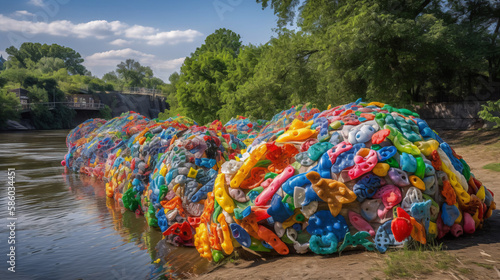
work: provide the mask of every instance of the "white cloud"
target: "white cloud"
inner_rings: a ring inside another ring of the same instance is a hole
[[[95,66],[102,66],[115,65],[129,58],[140,61],[148,60],[152,60],[156,57],[152,54],[148,54],[129,48],[118,50],[112,50],[103,52],[95,53],[85,58],[85,64],[90,67]]]
[[[165,32],[160,32],[153,35],[147,36],[145,38],[148,42],[149,45],[162,45],[166,43],[171,44],[176,44],[182,42],[194,42],[195,38],[202,35],[199,31],[188,29],[189,30],[182,31],[178,30]]]
[[[131,42],[123,39],[117,39],[110,42],[111,45],[122,46],[130,43]]]
[[[35,16],[34,14],[29,12],[25,10],[19,10],[21,11],[17,11],[13,13],[13,16],[16,17],[31,17]]]
[[[146,35],[148,35],[152,34],[156,32],[156,29],[152,27],[148,27],[137,25],[133,25],[135,26],[130,27],[126,30],[125,31],[125,36],[128,38],[134,38],[138,39],[142,38]]]
[[[85,66],[89,68],[94,73],[93,69],[106,69],[102,72],[108,72],[116,69],[116,65],[127,59],[133,59],[140,62],[144,66],[148,66],[152,68],[155,76],[159,77],[165,81],[167,81],[170,74],[176,70],[178,70],[183,63],[185,59],[184,57],[175,59],[167,60],[160,59],[154,55],[142,52],[129,48],[117,50],[111,50],[103,52],[95,53],[89,56],[85,57]]]
[[[152,68],[154,68],[162,70],[172,70],[180,68],[180,67],[183,63],[185,59],[185,57],[181,57],[183,58],[179,58],[170,60],[160,60],[152,64]]]
[[[78,37],[82,38],[95,36],[96,38],[101,39],[105,38],[112,35],[119,35],[126,26],[126,24],[124,24],[119,21],[115,21],[109,22],[105,20],[95,20],[97,21],[92,21],[85,23],[81,23],[73,26],[73,31],[76,35]]]
[[[177,30],[162,32],[155,28],[142,26],[138,25],[133,25],[135,26],[130,27],[125,30],[125,37],[133,39],[139,39],[144,40],[150,45],[162,45],[166,43],[171,44],[176,44],[182,42],[193,42],[196,37],[204,35],[200,32],[195,30],[190,29],[182,31],[181,30]]]
[[[45,22],[35,22],[24,20],[17,20],[0,14],[0,31],[13,32],[20,32],[30,34],[46,34],[56,36],[61,36],[65,37],[72,36],[80,38],[94,37],[101,39],[113,35],[120,34],[122,29],[127,26],[118,21],[109,22],[104,20],[91,21],[86,23],[74,24],[72,22],[65,20],[54,21],[49,23]]]
[[[0,50],[0,55],[5,59],[7,59],[8,55],[6,52]]]
[[[44,34],[67,37],[70,36],[81,38],[93,37],[98,39],[102,39],[110,37],[121,37],[143,41],[150,45],[176,44],[184,42],[192,42],[198,37],[204,35],[198,31],[190,29],[184,30],[162,31],[156,28],[138,25],[130,26],[125,23],[118,21],[97,20],[76,24],[67,20],[60,20],[49,22],[37,22],[25,20],[19,20],[0,14],[0,31],[11,32],[19,32],[27,34]],[[118,38],[113,41],[115,44],[124,43],[125,39]],[[28,11],[19,11],[24,13]]]
[[[46,5],[45,4],[43,0],[31,0],[27,2],[30,4],[38,7],[42,7]]]

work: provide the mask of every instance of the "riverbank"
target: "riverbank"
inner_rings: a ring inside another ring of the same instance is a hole
[[[35,130],[35,128],[32,123],[25,119],[18,120],[20,121],[7,120],[5,127],[5,128],[0,129],[0,133],[2,131],[18,131]]]
[[[165,101],[165,97],[161,95],[153,96],[138,94],[126,94],[118,92],[111,92],[109,93],[102,93],[86,94],[81,96],[89,96],[103,104],[109,107],[109,115],[104,114],[99,110],[90,110],[84,107],[80,108],[72,108],[73,113],[70,119],[71,125],[66,128],[72,128],[91,118],[108,118],[120,116],[124,112],[132,111],[140,113],[150,119],[157,118],[160,112],[162,112],[169,108],[169,106]],[[5,126],[0,128],[0,132],[5,131],[22,131],[40,129],[44,129],[41,127],[36,127],[34,118],[30,116],[30,112],[25,112],[19,115],[20,120],[7,120]],[[63,127],[50,129],[52,130],[63,129]]]
[[[470,133],[475,133],[478,128],[491,128],[493,123],[486,122],[479,117],[478,113],[481,109],[482,102],[444,102],[440,103],[432,103],[425,105],[415,105],[408,107],[420,114],[421,118],[426,120],[430,127],[434,129],[446,129],[466,131]],[[151,119],[157,118],[159,113],[171,108],[165,101],[164,96],[158,96],[154,97],[145,95],[123,94],[116,91],[111,93],[96,93],[92,94],[93,98],[108,106],[111,110],[111,117],[116,117],[127,111],[134,111]],[[10,124],[4,129],[0,131],[32,130],[36,128],[29,119],[22,119],[18,121],[7,120]],[[76,126],[90,118],[102,117],[97,110],[94,114],[92,111],[78,111],[72,122],[72,127]]]
[[[415,256],[419,252],[411,252],[405,255],[399,251],[395,251],[384,254],[361,251],[346,252],[340,256],[320,256],[312,254],[271,257],[265,257],[248,254],[242,254],[237,260],[229,260],[224,264],[213,268],[209,273],[201,275],[193,275],[192,279],[389,279],[398,278],[395,268],[408,272],[408,278],[435,279],[500,279],[500,210],[495,210],[494,214],[486,221],[483,228],[472,235],[462,236],[458,238],[447,237],[442,240],[444,252],[432,252],[422,260]],[[471,167],[472,172],[490,189],[496,194],[497,200],[500,195],[500,172],[482,167],[500,162],[500,131],[443,131],[439,135],[452,146],[459,155],[463,156]],[[399,267],[394,267],[393,259],[408,259]],[[417,273],[410,272],[416,268]]]

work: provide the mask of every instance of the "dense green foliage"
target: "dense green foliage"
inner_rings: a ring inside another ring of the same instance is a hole
[[[72,120],[76,113],[75,111],[67,107],[57,103],[54,109],[50,110],[48,106],[43,105],[39,104],[34,104],[32,107],[30,112],[31,118],[30,118],[33,124],[36,129],[59,129],[64,128],[68,129],[73,127]]]
[[[153,88],[157,88],[165,84],[161,79],[153,76],[153,72],[151,68],[147,66],[143,66],[138,62],[132,59],[127,59],[126,61],[121,63],[117,65],[116,71],[111,72],[107,73],[103,76],[103,80],[108,81],[113,84],[119,87],[136,87]]]
[[[4,69],[0,69],[0,86],[2,109],[0,113],[0,127],[5,125],[6,120],[19,118],[19,99],[12,93],[6,94],[9,89],[23,88],[27,90],[31,109],[29,116],[23,114],[24,118],[28,117],[37,129],[71,128],[75,111],[59,103],[53,109],[53,105],[36,103],[59,102],[66,102],[66,94],[84,91],[91,93],[107,91],[120,90],[125,86],[130,87],[160,88],[165,85],[162,80],[154,76],[151,68],[140,65],[137,61],[129,59],[119,64],[116,71],[107,74],[101,79],[91,75],[82,64],[83,60],[78,52],[70,48],[55,44],[51,45],[27,42],[22,44],[18,49],[12,46],[5,50],[9,55],[8,59],[4,64]],[[111,118],[111,113],[109,107],[100,111],[103,118]]]
[[[494,123],[493,129],[494,128],[500,128],[500,100],[496,100],[498,101],[487,101],[485,105],[482,105],[482,109],[479,113],[479,116],[484,120]]]
[[[388,102],[397,106],[414,102],[457,101],[465,99],[474,92],[481,92],[482,85],[500,83],[500,46],[498,38],[500,27],[500,2],[491,0],[280,0],[256,0],[256,4],[273,10],[278,19],[274,37],[263,45],[243,44],[239,35],[228,29],[219,29],[205,39],[204,43],[186,58],[179,72],[171,75],[168,84],[153,76],[151,68],[131,59],[118,64],[116,70],[106,74],[100,79],[91,75],[82,64],[83,60],[77,51],[55,44],[23,43],[20,48],[10,47],[5,51],[10,55],[0,73],[0,89],[27,88],[34,101],[41,102],[64,100],[64,93],[76,92],[83,88],[93,92],[139,87],[162,89],[170,108],[159,116],[162,120],[178,114],[187,115],[202,124],[215,119],[228,120],[234,116],[241,115],[269,119],[278,111],[299,104],[308,102],[322,110],[330,104],[341,104],[360,98]],[[51,121],[48,108],[36,108],[32,116],[42,122]],[[10,98],[5,92],[1,97],[6,100]]]
[[[112,118],[112,112],[111,108],[107,105],[105,105],[103,109],[101,109],[99,113],[100,113],[100,118],[104,119],[109,120]]]
[[[164,84],[162,88],[163,93],[166,97],[166,103],[168,104],[169,108],[163,112],[159,113],[158,119],[165,120],[178,114],[180,115],[184,115],[178,103],[176,94],[177,90],[177,84],[179,80],[179,74],[175,71],[169,78],[169,84]]]
[[[154,77],[152,69],[150,67],[141,65],[139,62],[132,59],[127,59],[127,60],[117,65],[117,70],[109,72],[103,75],[102,81],[109,85],[116,90],[123,90],[126,88],[135,88],[162,89],[165,84],[160,78]]]
[[[18,49],[13,46],[6,49],[6,51],[9,55],[8,61],[6,62],[7,68],[21,68],[30,69],[35,65],[41,63],[42,65],[47,63],[47,58],[51,58],[54,63],[54,59],[59,59],[60,65],[52,64],[53,66],[57,66],[61,68],[66,68],[70,74],[78,74],[83,75],[88,72],[82,64],[84,60],[82,59],[80,54],[73,49],[55,44],[50,45],[37,43],[25,42]]]
[[[17,109],[20,105],[20,104],[14,93],[8,92],[4,89],[0,89],[0,127],[4,126],[7,120],[16,120],[20,117],[19,116]]]
[[[65,102],[65,95],[63,91],[58,88],[56,79],[39,79],[31,76],[23,82],[23,87],[29,91],[28,96],[31,103],[30,119],[36,129],[51,129],[70,128],[73,126],[72,121],[75,115],[75,111],[57,102]],[[39,103],[45,103],[47,102],[55,102],[55,108],[52,108],[46,104],[36,104]]]
[[[188,57],[181,68],[181,73],[179,80],[176,84],[176,95],[180,106],[188,114],[196,113],[195,119],[202,122],[208,122],[214,119],[223,104],[223,93],[226,81],[230,80],[229,75],[235,67],[235,62],[241,46],[240,36],[231,31],[224,29],[220,29],[207,37],[204,44]]]
[[[491,83],[500,81],[500,46],[498,42],[500,23],[500,2],[490,0],[462,1],[418,0],[411,1],[381,0],[342,1],[334,0],[256,0],[262,7],[273,9],[279,21],[275,37],[262,46],[242,45],[239,35],[227,29],[221,29],[206,38],[205,43],[186,59],[180,73],[175,93],[176,104],[172,102],[170,111],[184,113],[201,123],[217,118],[225,120],[238,114],[260,118],[269,118],[278,111],[300,103],[310,102],[324,110],[329,103],[340,104],[360,97],[399,105],[414,102],[450,100],[460,100],[477,90],[484,81]],[[298,26],[295,30],[286,29],[290,24]]]
[[[84,89],[90,92],[95,92],[107,90],[113,90],[113,86],[96,77],[91,76],[91,73],[82,65],[83,61],[79,53],[72,49],[55,44],[50,45],[37,43],[25,42],[18,49],[12,46],[5,50],[9,55],[8,59],[5,63],[5,69],[0,72],[0,79],[4,79],[6,82],[0,86],[10,89],[22,87],[27,88],[35,84],[50,81],[51,86],[54,90],[59,89],[66,93],[72,93]],[[48,91],[51,90],[45,86],[42,86]]]

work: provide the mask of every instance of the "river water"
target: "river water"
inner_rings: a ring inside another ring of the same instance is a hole
[[[0,181],[2,186],[0,196],[0,211],[2,219],[0,230],[0,279],[174,279],[202,273],[209,269],[210,264],[201,258],[195,248],[181,248],[168,245],[163,241],[161,232],[148,226],[143,216],[119,208],[112,199],[106,197],[104,183],[87,176],[71,173],[65,174],[60,162],[66,153],[65,138],[68,131],[32,131],[28,132],[0,133]],[[15,213],[11,217],[8,209],[8,175],[6,171],[10,168],[15,168]],[[10,248],[15,245],[15,273],[8,271]],[[15,244],[8,245],[9,236],[15,233]],[[15,222],[15,231],[11,231],[7,225],[11,222]]]

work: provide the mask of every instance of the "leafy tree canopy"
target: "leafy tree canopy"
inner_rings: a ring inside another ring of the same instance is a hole
[[[127,60],[117,65],[116,71],[108,73],[103,76],[103,80],[108,81],[115,84],[128,87],[138,87],[153,88],[157,88],[161,87],[165,83],[160,79],[153,76],[153,72],[151,68],[147,66],[142,66],[139,62],[132,59],[127,59]]]
[[[230,30],[225,28],[218,29],[206,38],[204,43],[200,47],[196,49],[195,53],[191,55],[192,57],[207,52],[218,52],[227,51],[235,57],[237,56],[242,45],[241,39],[240,35]]]
[[[6,49],[6,51],[9,55],[8,61],[6,62],[7,68],[11,67],[28,68],[33,64],[36,64],[45,57],[50,58],[57,58],[63,61],[66,69],[68,70],[70,74],[78,74],[83,75],[87,74],[87,70],[82,64],[84,60],[78,52],[68,47],[61,46],[57,44],[52,44],[52,45],[28,42],[26,42],[21,45],[19,49],[13,46]],[[42,63],[47,63],[46,61]]]
[[[222,99],[223,97],[224,85],[229,78],[229,73],[233,71],[236,66],[236,62],[242,43],[240,40],[240,36],[232,31],[223,28],[217,30],[206,38],[205,43],[196,50],[191,56],[186,58],[182,67],[178,81],[175,85],[177,101],[181,111],[201,123],[209,122],[218,116],[218,112],[224,103]],[[177,79],[174,75],[173,79]]]

